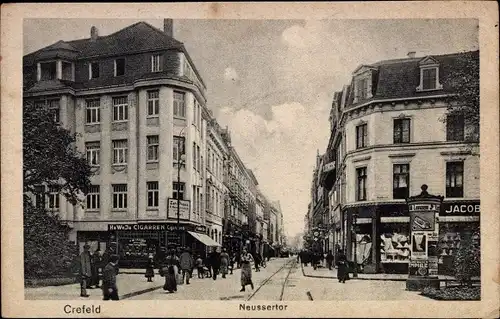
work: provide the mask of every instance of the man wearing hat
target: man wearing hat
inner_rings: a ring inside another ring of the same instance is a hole
[[[117,265],[119,259],[118,255],[114,254],[110,256],[109,263],[105,267],[103,271],[103,281],[101,286],[103,293],[103,300],[119,300],[118,291],[116,283],[116,278],[118,271]]]
[[[86,290],[89,284],[89,283],[92,273],[91,262],[90,247],[87,243],[83,246],[84,250],[80,255],[79,257],[80,261],[80,269],[81,297],[89,297]]]

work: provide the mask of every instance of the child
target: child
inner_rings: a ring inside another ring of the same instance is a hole
[[[195,263],[197,268],[198,278],[204,279],[204,272],[203,261],[201,257],[202,256],[198,256]]]
[[[147,263],[145,277],[148,279],[147,282],[153,282],[152,278],[154,277],[154,263],[153,256],[151,255],[149,255],[148,261]]]

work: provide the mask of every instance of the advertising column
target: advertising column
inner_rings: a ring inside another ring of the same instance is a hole
[[[439,228],[438,223],[440,207],[443,200],[443,196],[430,195],[427,191],[427,185],[423,184],[421,188],[422,190],[421,194],[407,199],[410,217],[410,231],[411,245],[410,249],[409,274],[406,284],[406,289],[412,291],[417,291],[429,286],[439,289],[438,268],[438,248]]]

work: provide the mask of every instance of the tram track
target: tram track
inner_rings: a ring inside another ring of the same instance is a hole
[[[252,293],[245,301],[249,301],[256,296],[261,289],[265,287],[269,287],[270,282],[271,283],[273,278],[284,271],[288,271],[287,272],[281,286],[279,296],[279,301],[283,301],[284,293],[289,280],[290,275],[296,267],[297,262],[295,258],[286,262],[277,270],[263,281]]]

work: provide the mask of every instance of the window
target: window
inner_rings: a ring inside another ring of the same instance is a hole
[[[114,97],[113,100],[113,121],[127,121],[128,119],[128,104],[127,97],[125,96],[123,97]]]
[[[200,146],[197,145],[196,148],[196,155],[197,159],[196,163],[198,171],[201,172],[201,167],[200,150]]]
[[[125,74],[125,59],[123,58],[118,59],[114,60],[114,76],[121,76]]]
[[[463,162],[446,162],[446,197],[463,197]]]
[[[55,61],[54,62],[40,63],[41,73],[41,80],[55,80],[57,76],[57,65]]]
[[[96,210],[100,209],[100,186],[98,185],[91,185],[87,194],[86,199],[86,206],[87,210]]]
[[[159,200],[159,189],[158,182],[147,182],[147,196],[148,200],[147,205],[148,208],[156,208],[160,205],[158,204]]]
[[[357,90],[356,94],[358,99],[366,99],[368,94],[368,79],[362,79],[357,81]]]
[[[173,162],[176,163],[179,161],[180,157],[180,156],[185,155],[184,139],[180,136],[174,136],[173,139]],[[181,151],[179,155],[179,147]]]
[[[393,164],[393,199],[406,199],[409,195],[409,164]]]
[[[192,188],[192,199],[193,213],[196,214],[197,210],[197,204],[196,199],[197,201],[196,194],[196,186],[193,185]]]
[[[39,186],[35,186],[34,190],[35,198],[35,206],[38,208],[45,208],[45,187],[42,185],[37,185]]]
[[[150,162],[154,162],[158,161],[159,141],[159,137],[158,135],[154,135],[152,136],[147,136],[147,161]]]
[[[114,140],[113,143],[113,164],[116,165],[125,165],[127,164],[128,152],[128,141],[126,140]]]
[[[180,92],[174,91],[174,116],[182,117],[185,118],[186,116],[185,96],[185,92]]]
[[[356,126],[356,148],[362,148],[367,146],[367,124],[364,124]]]
[[[96,124],[100,123],[100,101],[99,99],[95,99],[93,100],[87,100],[86,103],[86,123],[89,124]]]
[[[147,105],[148,105],[148,109],[147,113],[148,117],[157,117],[159,113],[159,90],[155,90],[153,91],[149,91],[147,92],[148,96]]]
[[[90,166],[99,166],[100,164],[100,143],[98,142],[88,142],[85,144],[86,148],[86,155],[87,161]]]
[[[178,199],[183,200],[184,198],[185,188],[185,184],[181,182],[182,183],[173,182],[173,196],[171,196],[175,199],[180,198]]]
[[[449,115],[447,116],[446,125],[447,141],[463,141],[464,139],[464,116],[460,114],[456,115]]]
[[[431,90],[436,88],[437,78],[437,69],[435,68],[428,68],[426,69],[422,69],[422,86],[423,90]]]
[[[358,201],[362,201],[366,200],[366,178],[367,180],[366,171],[366,167],[361,167],[363,168],[357,168],[356,171],[357,180],[356,195],[356,200]]]
[[[162,70],[161,65],[161,54],[156,54],[151,57],[151,72],[159,72]]]
[[[97,62],[91,62],[89,65],[89,79],[99,78],[100,74],[99,71],[100,71],[99,67],[99,63]]]
[[[192,149],[193,165],[194,169],[197,170],[197,164],[196,149],[196,145],[193,141]]]
[[[394,122],[394,143],[410,143],[410,119],[395,119]]]
[[[114,184],[113,186],[112,184],[113,194],[113,209],[126,209],[127,207],[127,184]]]
[[[51,185],[50,187],[49,185],[48,203],[49,201],[49,209],[54,210],[58,210],[59,208],[59,192],[57,186],[55,186]]]

